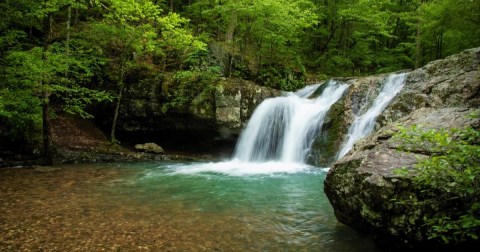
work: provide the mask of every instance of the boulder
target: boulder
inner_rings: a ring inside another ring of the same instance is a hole
[[[141,151],[149,153],[158,154],[162,154],[164,153],[164,149],[160,146],[154,143],[147,143],[143,144],[137,144],[135,145],[135,149]]]
[[[405,87],[377,120],[379,131],[358,142],[348,154],[333,164],[326,177],[324,184],[325,192],[333,207],[338,220],[357,229],[370,233],[386,243],[417,247],[428,245],[425,227],[422,223],[423,213],[419,206],[411,205],[400,206],[391,200],[394,195],[406,194],[413,191],[409,177],[402,177],[394,172],[397,168],[411,167],[427,156],[424,152],[412,153],[402,151],[392,137],[400,126],[421,125],[427,129],[474,127],[480,129],[480,119],[469,116],[473,113],[478,113],[480,105],[480,47],[429,64],[422,68],[409,73]]]

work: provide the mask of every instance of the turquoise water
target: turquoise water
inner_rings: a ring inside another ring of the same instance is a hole
[[[337,222],[332,209],[323,191],[323,183],[326,173],[325,169],[296,164],[273,163],[259,164],[245,164],[234,162],[219,163],[149,163],[115,164],[96,168],[101,169],[114,169],[120,171],[120,175],[95,186],[92,190],[102,201],[103,208],[111,207],[115,213],[124,212],[121,216],[128,218],[132,221],[149,221],[165,227],[165,232],[175,234],[167,240],[178,250],[271,251],[378,251],[372,240]]]

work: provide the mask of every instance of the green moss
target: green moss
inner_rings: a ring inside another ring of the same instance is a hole
[[[331,164],[336,159],[336,155],[340,148],[347,129],[346,125],[345,110],[345,103],[344,99],[342,99],[333,105],[330,109],[326,116],[325,121],[322,127],[321,133],[314,141],[312,145],[311,158],[310,156],[309,162],[319,166],[327,166]]]

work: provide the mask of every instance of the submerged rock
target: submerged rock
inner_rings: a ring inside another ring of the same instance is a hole
[[[60,167],[44,166],[40,166],[36,165],[31,168],[33,168],[35,172],[41,173],[45,173],[54,172],[62,169]]]
[[[427,156],[423,153],[402,152],[392,136],[397,131],[399,126],[421,125],[427,129],[474,127],[480,129],[480,119],[469,116],[473,113],[478,113],[480,105],[480,47],[431,63],[424,67],[409,73],[405,87],[376,121],[380,130],[357,143],[347,155],[335,162],[328,173],[324,184],[325,192],[331,203],[338,220],[357,229],[373,234],[385,243],[400,244],[414,248],[432,246],[427,240],[425,227],[422,223],[424,214],[421,207],[413,205],[400,206],[392,201],[393,195],[402,195],[412,191],[411,181],[405,177],[401,177],[394,172],[397,168],[411,167]]]

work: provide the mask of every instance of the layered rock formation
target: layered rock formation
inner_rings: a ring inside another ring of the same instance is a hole
[[[423,156],[419,154],[403,152],[392,138],[399,126],[423,125],[424,128],[462,128],[467,127],[480,128],[480,119],[469,117],[472,112],[478,113],[480,105],[480,47],[431,63],[420,69],[408,73],[406,83],[404,88],[377,120],[378,131],[360,142],[344,157],[334,163],[325,179],[325,191],[333,207],[338,220],[358,229],[378,235],[387,240],[405,244],[423,244],[427,239],[422,221],[422,209],[418,209],[414,206],[405,206],[401,208],[391,200],[394,195],[411,190],[409,179],[400,176],[393,171],[401,167],[412,167]],[[348,98],[340,106],[345,106],[350,109],[340,109],[331,112],[341,116],[332,118],[333,125],[343,123],[356,108],[351,104],[347,104],[355,99],[351,90]],[[368,80],[356,79],[348,81],[369,82]]]
[[[224,79],[212,84],[215,88],[198,94],[187,107],[180,107],[164,112],[161,107],[166,103],[161,82],[156,85],[140,83],[133,84],[127,91],[120,109],[120,116],[118,122],[117,134],[121,140],[135,139],[135,141],[155,141],[165,146],[168,150],[169,146],[181,145],[185,143],[210,144],[215,141],[227,141],[234,142],[248,119],[253,112],[256,106],[266,98],[280,95],[281,91],[259,86],[252,82],[238,79]],[[108,118],[103,117],[105,128],[109,125]],[[196,145],[197,149],[202,148]]]

